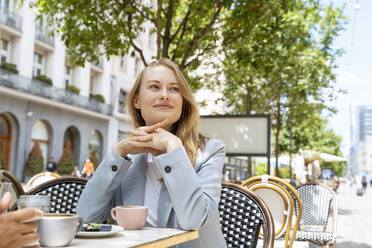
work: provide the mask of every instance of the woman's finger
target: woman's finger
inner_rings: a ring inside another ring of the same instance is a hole
[[[39,241],[39,236],[37,232],[33,232],[31,233],[23,234],[21,239],[17,239],[17,240],[14,244],[15,246],[13,247],[22,247],[29,244],[33,244]]]
[[[147,142],[152,140],[153,138],[153,136],[151,135],[148,135],[144,136],[133,136],[131,139],[131,141],[138,142]]]
[[[142,130],[148,133],[151,133],[155,131],[156,129],[164,127],[168,122],[168,119],[166,119],[162,121],[155,124],[151,126],[142,127]]]
[[[139,136],[149,135],[150,134],[142,130],[138,129],[134,130],[128,130],[128,132],[130,135]]]
[[[6,192],[2,198],[0,202],[0,214],[4,212],[5,210],[9,208],[11,201],[11,194],[10,192]]]

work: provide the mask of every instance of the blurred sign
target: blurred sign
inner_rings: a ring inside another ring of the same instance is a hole
[[[211,138],[216,138],[221,140],[225,143],[227,156],[268,156],[270,153],[270,119],[269,115],[221,115],[219,116],[201,116],[201,120],[200,127],[201,133]]]

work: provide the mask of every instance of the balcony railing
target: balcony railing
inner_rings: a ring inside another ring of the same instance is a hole
[[[6,25],[17,30],[17,31],[22,32],[22,17],[15,13],[14,11],[5,9],[6,8],[1,8],[0,11],[0,15],[1,23]]]
[[[70,91],[50,86],[45,83],[15,74],[6,70],[0,69],[0,86],[4,86],[10,88],[23,92],[34,95],[40,96],[46,98],[73,106],[85,109],[112,116],[113,114],[113,106],[98,101],[93,99],[70,92]]]
[[[36,24],[35,37],[36,39],[49,45],[54,47],[54,37],[50,35],[49,36],[49,31],[48,29],[44,29],[40,24]]]

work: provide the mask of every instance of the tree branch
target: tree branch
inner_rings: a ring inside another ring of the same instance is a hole
[[[163,43],[163,49],[162,51],[163,57],[167,58],[169,57],[168,53],[169,47],[171,41],[170,36],[170,30],[172,25],[173,11],[174,4],[174,0],[169,0],[169,2],[167,12],[165,16],[166,20],[165,30],[164,34]]]
[[[147,63],[143,53],[143,50],[136,45],[132,37],[129,36],[129,40],[134,49],[138,52],[144,65],[147,66]],[[129,30],[132,30],[132,16],[130,15],[128,16],[128,20],[127,24],[129,28]]]
[[[181,29],[182,28],[183,28],[182,37],[183,35],[187,21],[188,21],[188,18],[190,14],[191,13],[189,9],[188,10],[185,16],[181,22],[177,29],[173,35],[171,35],[170,40],[171,43],[173,40],[178,34]]]
[[[190,55],[200,39],[202,39],[212,27],[214,24],[221,11],[221,8],[218,8],[218,9],[215,13],[210,22],[207,26],[205,26],[203,30],[191,40],[189,44],[183,57],[182,61],[180,65],[180,69],[183,70],[187,60]]]
[[[143,17],[149,21],[150,21],[155,25],[156,23],[154,19],[145,12],[144,11],[139,9],[137,4],[135,3],[132,2],[134,1],[129,0],[129,2],[132,8],[136,10],[136,12],[137,12]]]
[[[161,38],[162,40],[161,34],[162,24],[161,20],[162,4],[162,0],[158,0],[157,19],[156,25],[157,29],[157,59],[160,59],[161,51]]]

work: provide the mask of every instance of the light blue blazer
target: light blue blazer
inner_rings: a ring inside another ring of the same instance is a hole
[[[218,204],[220,200],[222,172],[225,154],[224,145],[220,140],[211,139],[207,142],[204,152],[198,151],[195,169],[191,164],[183,147],[174,150],[168,153],[162,154],[154,158],[154,163],[158,168],[164,179],[158,202],[158,215],[157,226],[164,227],[180,228],[186,230],[199,230],[199,238],[177,246],[177,247],[200,248],[219,248],[226,247],[219,220]],[[144,202],[147,161],[147,153],[131,156],[131,161],[123,158],[111,151],[103,160],[93,177],[89,181],[79,200],[77,207],[77,214],[83,218],[85,222],[100,222],[110,218],[110,209],[119,205],[132,205],[143,206]]]

